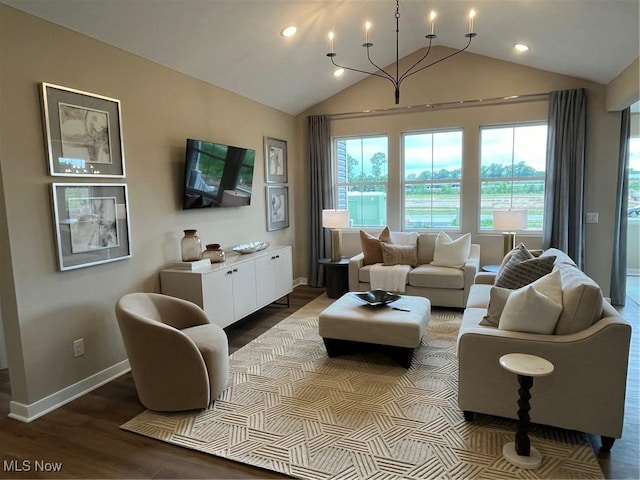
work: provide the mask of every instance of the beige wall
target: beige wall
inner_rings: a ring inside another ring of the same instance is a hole
[[[0,73],[0,161],[4,206],[0,214],[0,265],[2,273],[1,302],[8,350],[13,402],[26,407],[70,386],[100,374],[126,360],[114,314],[114,303],[124,292],[159,290],[159,270],[179,257],[179,242],[184,228],[196,228],[204,243],[220,243],[227,249],[238,243],[260,240],[292,245],[296,226],[295,202],[291,201],[291,228],[268,234],[266,228],[263,147],[263,135],[289,141],[289,178],[298,178],[294,117],[199,81],[0,4],[0,40],[3,55]],[[39,82],[48,82],[119,99],[121,104],[127,179],[104,180],[128,183],[133,254],[131,259],[65,272],[57,271],[51,209],[51,182],[100,181],[96,179],[49,177],[43,140],[39,94]],[[199,211],[181,211],[181,199],[185,138],[207,139],[256,149],[253,202],[249,208]],[[84,337],[86,354],[76,359],[72,354],[72,340]],[[296,196],[296,185],[290,180],[291,196]]]
[[[637,59],[622,72],[607,86],[606,107],[608,111],[618,111],[623,109],[640,100],[640,59]]]
[[[586,211],[599,213],[600,223],[586,225],[586,272],[598,282],[606,294],[609,290],[612,252],[611,239],[613,220],[620,114],[607,112],[605,106],[606,86],[469,53],[463,53],[456,57],[408,78],[401,86],[401,105],[407,106],[542,93],[558,90],[578,88],[588,88],[588,138],[586,175]],[[462,231],[472,233],[473,241],[481,245],[481,263],[497,263],[501,257],[502,245],[500,236],[479,233],[476,216],[479,193],[479,126],[524,121],[547,120],[547,101],[494,106],[485,106],[379,116],[351,120],[335,119],[331,122],[331,136],[358,134],[383,133],[389,134],[389,161],[391,166],[399,162],[399,138],[401,132],[410,130],[449,127],[464,127]],[[306,116],[316,114],[332,114],[394,107],[392,83],[371,76],[301,114],[298,118],[299,147],[303,148]],[[390,190],[389,197],[390,226],[398,229],[400,221],[393,212],[395,206],[399,205],[399,192]],[[357,230],[343,233],[346,255],[359,250]],[[532,235],[520,238],[533,248],[541,247],[541,237]],[[307,240],[307,232],[297,229],[296,242],[303,245]],[[450,50],[440,47],[433,54],[433,59],[438,58]],[[406,64],[416,60],[421,51],[402,60]],[[331,76],[329,67],[326,81],[335,81]],[[305,259],[299,257],[298,264],[305,264]]]

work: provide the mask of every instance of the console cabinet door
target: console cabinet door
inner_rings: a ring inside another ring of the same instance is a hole
[[[215,324],[223,328],[231,324],[235,321],[233,286],[233,268],[226,268],[218,271],[209,273],[201,276],[203,280],[203,308]]]
[[[232,269],[233,295],[225,298],[229,299],[233,297],[234,313],[234,319],[238,320],[248,315],[256,310],[257,303],[256,298],[256,282],[255,278],[256,274],[255,260],[245,262],[234,265]]]
[[[275,271],[275,252],[274,254],[266,255],[256,259],[256,282],[257,304],[260,306],[268,305],[276,298]]]
[[[291,248],[285,248],[275,253],[276,258],[275,261],[275,293],[274,297],[277,299],[287,295],[292,292],[293,281],[292,262],[292,257]]]

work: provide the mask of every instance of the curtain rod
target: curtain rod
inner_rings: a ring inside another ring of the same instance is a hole
[[[415,105],[403,107],[392,107],[390,108],[328,114],[329,119],[353,118],[400,114],[405,113],[416,113],[428,111],[444,109],[463,108],[482,106],[489,106],[514,103],[522,103],[540,101],[548,99],[550,94],[548,93],[538,93],[532,94],[518,95],[485,99],[466,100],[429,104]]]

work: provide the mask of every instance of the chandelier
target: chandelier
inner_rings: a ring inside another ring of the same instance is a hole
[[[349,67],[336,63],[335,58],[337,54],[334,50],[334,32],[329,33],[330,52],[325,55],[330,58],[333,65],[339,68],[375,76],[388,80],[394,85],[395,91],[395,105],[399,104],[400,96],[400,86],[403,81],[410,76],[467,50],[470,45],[472,40],[478,34],[473,31],[473,20],[476,12],[472,9],[469,14],[469,31],[465,35],[468,41],[465,47],[450,54],[444,57],[427,64],[421,63],[426,60],[430,53],[433,39],[438,36],[434,34],[435,20],[436,15],[433,10],[430,15],[430,33],[425,36],[428,40],[428,47],[424,56],[407,69],[404,73],[400,74],[399,65],[399,21],[400,17],[399,4],[399,0],[396,0],[396,8],[395,12],[396,26],[396,49],[395,76],[379,66],[371,59],[370,48],[374,45],[369,40],[369,30],[371,26],[370,22],[365,22],[365,42],[361,45],[366,48],[368,61],[377,70],[369,71]]]

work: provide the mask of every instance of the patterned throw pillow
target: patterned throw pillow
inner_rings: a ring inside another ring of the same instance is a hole
[[[382,242],[389,243],[391,242],[389,226],[386,226],[378,237],[373,236],[362,230],[360,230],[361,245],[364,256],[364,264],[367,265],[383,262],[382,252],[380,244]]]
[[[519,261],[516,256],[513,256],[504,266],[497,275],[494,285],[498,287],[513,289],[520,288],[550,273],[554,267],[555,256],[539,257],[523,261]]]
[[[525,245],[521,241],[516,247],[506,254],[501,263],[499,271],[504,267],[511,258],[516,257],[520,262],[534,258],[534,255],[529,251]]]
[[[398,245],[382,242],[380,244],[382,252],[383,261],[383,265],[387,266],[398,265],[406,265],[415,266],[418,264],[417,253],[417,245]]]

